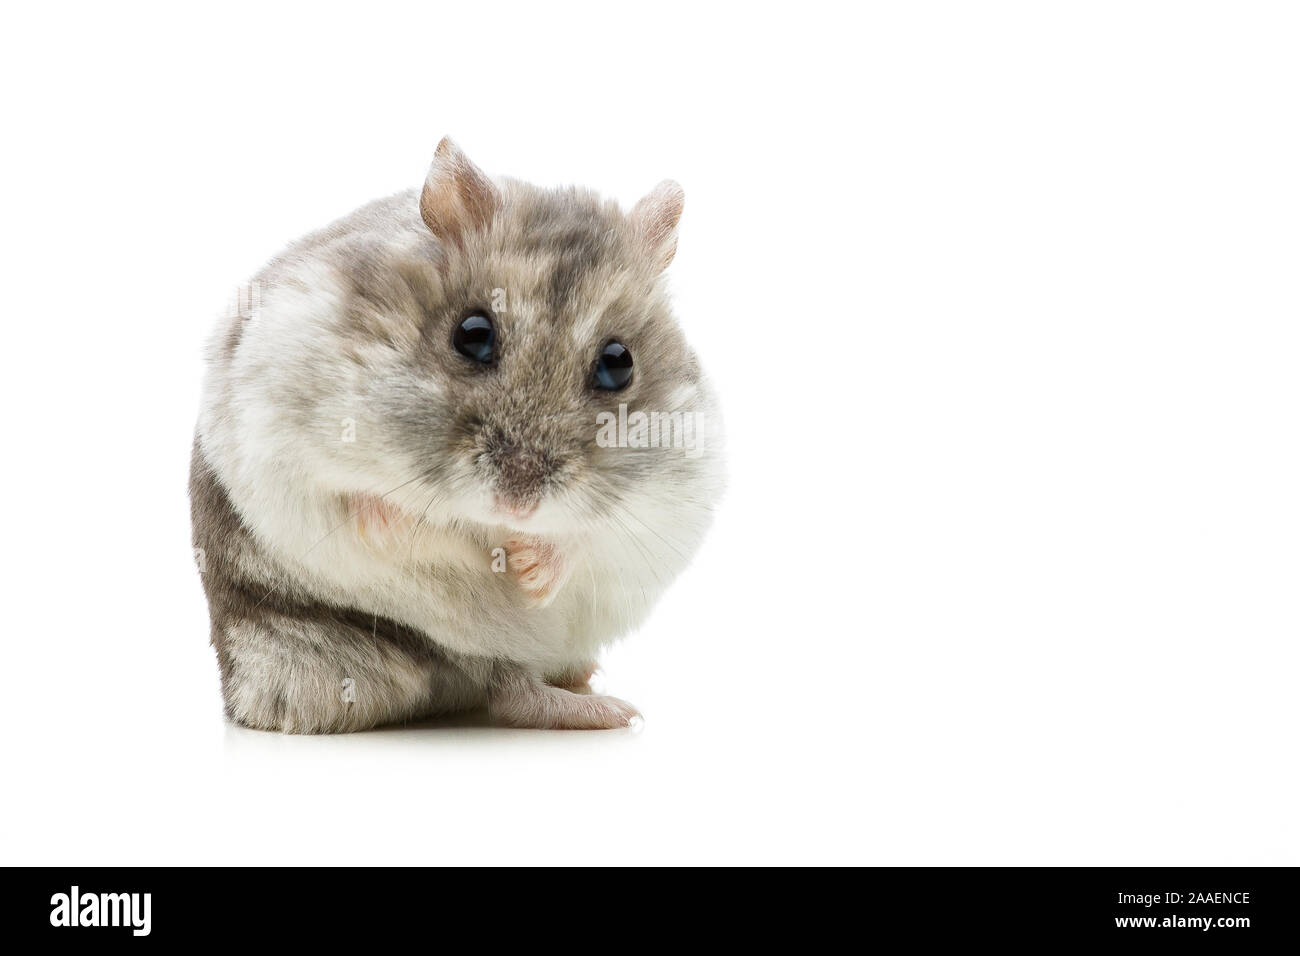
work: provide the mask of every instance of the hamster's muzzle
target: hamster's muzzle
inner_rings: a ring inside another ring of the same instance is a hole
[[[524,517],[536,509],[548,481],[555,477],[557,461],[549,452],[498,437],[488,441],[483,458],[491,477],[500,509],[517,517]]]

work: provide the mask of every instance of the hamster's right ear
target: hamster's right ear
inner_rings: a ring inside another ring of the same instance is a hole
[[[438,145],[420,197],[420,211],[423,221],[440,240],[462,247],[464,236],[487,225],[501,204],[501,197],[491,181],[460,149],[449,137],[444,137]]]

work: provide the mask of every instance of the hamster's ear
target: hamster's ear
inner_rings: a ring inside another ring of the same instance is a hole
[[[664,180],[637,203],[630,214],[630,218],[647,251],[659,271],[663,271],[673,259],[677,244],[676,228],[683,210],[684,192],[674,180]]]
[[[463,236],[487,225],[500,205],[500,195],[491,181],[460,149],[449,137],[444,137],[438,145],[420,197],[420,214],[427,226],[439,239],[459,246],[463,246]]]

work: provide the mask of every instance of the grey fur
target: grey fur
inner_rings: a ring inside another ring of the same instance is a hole
[[[264,719],[243,719],[256,727],[294,732],[341,732],[483,705],[490,668],[479,662],[460,661],[418,632],[387,619],[320,602],[298,588],[292,578],[280,572],[239,519],[226,492],[202,455],[196,438],[192,457],[190,491],[195,545],[204,549],[205,573],[201,576],[211,612],[211,641],[216,651],[230,717],[239,719],[229,705],[251,683],[260,702],[253,712]],[[280,659],[287,664],[269,675],[248,674],[249,661]],[[345,701],[343,691],[347,678],[355,682],[355,701]],[[402,691],[405,684],[418,684],[424,692],[415,696]]]

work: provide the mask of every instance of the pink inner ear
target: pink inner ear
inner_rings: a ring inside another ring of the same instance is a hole
[[[420,196],[420,210],[422,218],[431,231],[441,239],[462,246],[464,235],[488,225],[500,203],[500,197],[490,179],[447,137],[440,142]]]
[[[671,262],[676,250],[676,228],[684,207],[684,192],[676,182],[666,179],[637,203],[632,212],[631,218],[645,239],[647,246],[657,258],[661,269]]]

